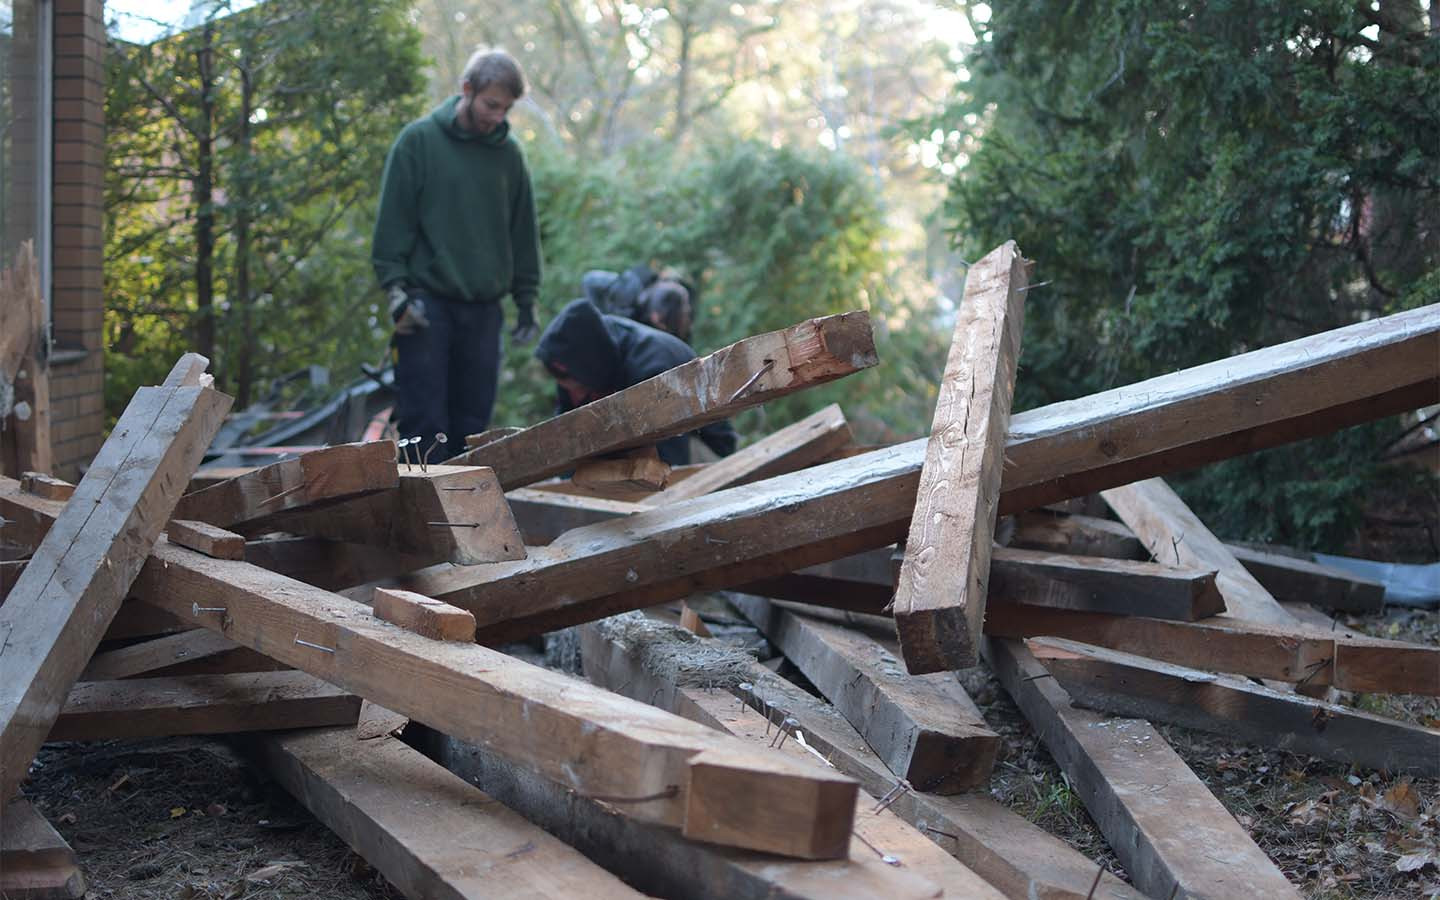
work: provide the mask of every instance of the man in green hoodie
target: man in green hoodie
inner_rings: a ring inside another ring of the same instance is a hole
[[[527,344],[539,333],[534,310],[541,277],[541,256],[531,180],[521,148],[509,131],[506,115],[526,87],[518,62],[502,51],[476,51],[463,73],[460,94],[444,101],[426,117],[406,125],[392,146],[386,163],[372,245],[372,263],[387,297],[395,332],[398,427],[402,438],[420,436],[424,453],[442,432],[449,440],[437,450],[436,461],[464,450],[464,436],[486,430],[493,411],[501,361],[502,299],[509,293],[518,308],[510,339]]]

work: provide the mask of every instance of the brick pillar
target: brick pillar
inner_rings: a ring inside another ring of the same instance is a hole
[[[54,7],[52,306],[55,347],[51,368],[52,435],[56,474],[74,479],[99,449],[104,424],[103,395],[103,313],[104,56],[105,38],[102,0],[56,0]]]

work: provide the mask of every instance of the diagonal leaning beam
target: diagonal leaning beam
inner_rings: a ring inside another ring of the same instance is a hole
[[[71,497],[63,507],[0,608],[0,809],[11,798],[59,713],[65,697],[104,634],[230,406],[231,398],[200,384],[206,359],[189,353],[178,362],[162,387],[140,387]]]
[[[989,577],[990,559],[1022,331],[1029,267],[1012,240],[992,251],[969,269],[950,351],[941,383],[892,609],[903,662],[912,676],[970,667],[977,663]]]
[[[526,561],[467,568],[431,568],[394,584],[474,611],[482,640],[510,640],[711,589],[730,587],[892,543],[904,536],[914,506],[926,441],[918,440],[568,532],[549,547],[536,549]],[[1132,481],[1140,474],[1182,468],[1352,424],[1440,398],[1440,379],[1433,362],[1440,350],[1439,306],[1410,311],[1158,378],[1084,399],[1046,406],[1012,417],[1000,509],[1001,514]]]
[[[449,734],[484,745],[554,781],[640,820],[681,827],[687,837],[805,858],[833,858],[846,853],[857,788],[853,781],[820,769],[768,758],[695,724],[477,645],[432,641],[369,615],[366,609],[342,597],[242,562],[212,559],[163,542],[156,547],[135,585],[135,594],[158,607],[222,632],[226,637]]]
[[[631,387],[469,451],[449,462],[492,467],[507,491],[571,469],[577,460],[647,444],[688,431],[765,402],[878,364],[868,313],[858,311],[808,320],[786,329],[757,335],[681,365]]]

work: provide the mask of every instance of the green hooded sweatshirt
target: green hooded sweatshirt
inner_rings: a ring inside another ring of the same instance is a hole
[[[540,285],[541,261],[537,222],[531,182],[522,150],[504,122],[486,135],[468,133],[455,121],[456,96],[436,106],[430,115],[405,126],[389,152],[382,181],[379,209],[372,242],[372,262],[382,288],[398,282],[448,298],[474,302],[496,302],[509,293],[519,305],[533,304]]]

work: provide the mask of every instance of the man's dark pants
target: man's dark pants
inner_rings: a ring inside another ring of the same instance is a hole
[[[448,440],[429,454],[432,463],[464,451],[466,436],[487,430],[493,412],[500,369],[503,313],[500,303],[470,303],[415,293],[423,302],[430,327],[395,337],[399,437],[422,437],[421,452],[435,443],[436,433],[444,433]]]

